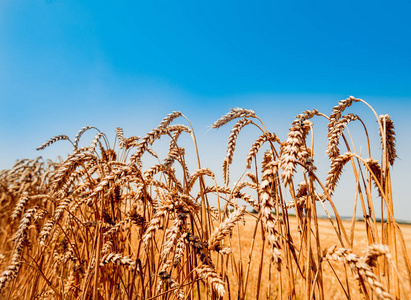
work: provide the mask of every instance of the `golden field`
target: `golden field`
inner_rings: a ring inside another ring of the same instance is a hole
[[[268,261],[263,265],[263,269],[261,282],[258,286],[259,262],[259,257],[255,257],[251,263],[246,299],[256,299],[258,290],[261,299],[279,299],[278,282],[279,278],[278,273],[272,265],[270,266]],[[245,218],[246,223],[239,223],[237,230],[233,230],[233,240],[237,242],[240,235],[239,243],[234,243],[235,246],[233,251],[240,261],[245,262],[251,243],[254,231],[255,216],[247,215]],[[338,275],[333,272],[330,265],[324,264],[324,275],[326,279],[325,291],[326,299],[342,299],[346,298],[345,294],[338,281],[338,276],[344,276],[343,264],[335,261],[332,266]],[[322,218],[317,220],[320,230],[320,235],[321,245],[323,249],[327,249],[339,243],[335,230],[330,221]],[[362,255],[367,246],[367,238],[365,222],[361,221],[355,223],[353,250],[357,255]],[[401,231],[403,233],[409,256],[411,255],[411,225],[407,224],[400,224]],[[298,237],[298,223],[296,217],[289,218],[293,236]],[[263,247],[261,236],[255,240],[254,248],[256,253],[260,254]],[[351,299],[361,299],[363,298],[355,289],[351,291]],[[344,221],[342,222],[347,232],[351,227],[351,221]],[[301,282],[296,286],[300,291],[300,298],[304,297],[301,291],[304,288]],[[410,294],[410,288],[406,287],[403,297],[407,299],[406,295]],[[404,271],[401,274],[402,278],[406,279],[407,275]],[[283,291],[284,299],[287,299],[287,292]],[[268,250],[265,250],[266,257],[268,257]],[[401,260],[400,265],[405,264]],[[349,280],[355,280],[351,276]],[[377,226],[382,226],[379,222]],[[270,282],[270,272],[272,272]],[[237,298],[233,296],[231,299]],[[258,234],[261,234],[260,229]]]

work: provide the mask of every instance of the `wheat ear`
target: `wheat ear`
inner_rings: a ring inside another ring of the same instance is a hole
[[[177,241],[175,248],[173,262],[173,267],[175,267],[181,263],[181,260],[184,255],[185,251],[185,242],[183,237],[182,239],[181,235]]]
[[[126,147],[126,139],[124,137],[123,129],[121,127],[117,127],[116,130],[116,134],[118,138],[118,143],[119,141],[118,145],[120,149],[122,149]]]
[[[200,278],[201,278],[207,282],[208,284],[217,295],[219,297],[223,297],[225,292],[224,284],[223,280],[219,277],[214,268],[208,265],[203,265],[199,266],[195,269]]]
[[[169,114],[161,121],[159,126],[157,127],[160,128],[164,128],[164,129],[168,127],[171,122],[175,119],[183,115],[182,114],[180,111],[175,111]]]
[[[384,193],[385,187],[384,173],[382,170],[380,165],[377,160],[376,160],[372,158],[368,158],[364,160],[364,163],[368,166],[372,173],[373,173],[371,177],[374,182],[375,186],[378,190],[378,191],[380,198],[383,191]],[[382,191],[381,191],[377,182],[380,183],[381,188],[382,186]]]
[[[356,277],[360,282],[360,287],[364,282],[368,283],[371,288],[374,292],[378,299],[385,300],[392,299],[392,296],[388,293],[383,285],[379,281],[368,262],[374,263],[376,257],[380,255],[387,255],[388,257],[388,252],[386,248],[380,245],[378,245],[369,247],[367,254],[363,257],[360,258],[359,256],[353,253],[348,249],[343,248],[337,249],[336,246],[331,247],[326,253],[323,258],[323,260],[331,260],[340,261],[350,266]],[[363,291],[366,293],[366,290]]]
[[[272,255],[271,259],[276,263],[278,268],[282,260],[281,246],[277,237],[278,233],[275,227],[276,223],[274,216],[270,211],[274,208],[271,201],[271,196],[275,191],[276,187],[275,185],[276,175],[278,171],[278,162],[273,161],[273,156],[271,151],[267,151],[264,157],[262,180],[260,186],[260,195],[259,210],[261,217],[263,226],[265,230],[267,239],[272,251]]]
[[[191,174],[189,182],[187,185],[187,190],[190,191],[193,187],[197,179],[201,177],[202,176],[208,176],[212,178],[214,181],[215,176],[213,172],[210,169],[206,168],[202,168],[195,171],[195,172]]]
[[[18,230],[14,238],[14,252],[12,258],[11,264],[7,268],[0,276],[0,293],[7,283],[13,279],[16,278],[22,264],[21,259],[22,253],[28,234],[27,232],[32,218],[36,212],[38,208],[32,208],[27,210],[20,222]]]
[[[328,138],[329,142],[327,147],[326,152],[331,160],[336,157],[340,156],[340,152],[338,147],[339,141],[339,139],[343,133],[344,130],[348,124],[349,123],[358,119],[358,116],[357,116],[353,114],[349,114],[344,116],[339,120],[334,123],[334,127],[329,130],[328,133]]]
[[[267,132],[263,134],[253,143],[253,144],[247,156],[246,161],[246,166],[248,169],[251,168],[251,164],[253,159],[257,154],[259,150],[265,142],[280,142],[279,138],[273,133]]]
[[[256,116],[254,111],[248,109],[240,108],[232,108],[229,113],[223,116],[212,124],[210,128],[218,128],[226,124],[232,120],[238,118],[248,118],[250,117],[255,118]]]
[[[341,176],[344,165],[353,157],[353,153],[346,153],[344,154],[339,156],[335,158],[332,162],[330,170],[326,179],[325,186],[325,187],[330,195],[332,195],[334,191],[340,177]]]
[[[382,137],[385,137],[385,141],[386,149],[388,157],[388,160],[391,165],[393,165],[395,160],[397,157],[395,143],[396,138],[395,137],[395,131],[394,124],[389,115],[385,115],[380,115],[379,118],[382,124],[385,131],[383,134],[380,129],[379,133],[381,138],[381,146],[383,150],[384,148],[383,144],[384,142],[384,138]]]
[[[186,218],[177,218],[173,220],[173,225],[169,228],[166,231],[166,237],[165,241],[163,245],[163,249],[160,256],[163,262],[167,262],[167,258],[175,247],[178,239],[181,233],[181,230],[185,220],[184,219]]]
[[[128,256],[124,256],[118,253],[110,253],[101,258],[100,265],[102,267],[106,265],[107,264],[112,263],[124,266],[127,266],[130,270],[134,270],[136,268],[135,261]]]
[[[329,122],[328,126],[329,132],[332,132],[335,126],[335,124],[341,117],[343,111],[347,108],[351,106],[353,102],[359,102],[362,100],[356,98],[352,96],[350,96],[346,99],[338,101],[338,105],[334,106],[332,112],[329,117]]]
[[[185,154],[185,152],[184,148],[178,147],[171,149],[166,159],[165,159],[163,164],[166,169],[170,168],[174,161]]]
[[[100,131],[96,127],[92,126],[85,126],[80,129],[76,135],[75,138],[73,145],[74,146],[74,150],[77,150],[78,148],[78,144],[81,136],[87,131],[91,129],[96,129],[99,133]]]
[[[283,171],[281,175],[283,181],[285,185],[289,184],[292,180],[293,174],[295,171],[295,166],[298,160],[300,153],[301,148],[305,145],[305,139],[307,135],[310,128],[311,124],[308,120],[300,121],[303,119],[298,119],[293,122],[292,126],[289,131],[287,140],[281,144],[281,154],[280,165]]]
[[[12,220],[16,220],[21,215],[24,210],[25,206],[26,206],[30,199],[30,197],[26,195],[24,195],[19,199],[11,216]]]
[[[191,133],[191,131],[187,126],[183,125],[175,125],[169,126],[166,128],[164,128],[163,124],[149,132],[146,136],[142,138],[141,142],[139,143],[136,151],[130,158],[129,164],[133,164],[136,163],[140,165],[140,160],[145,151],[149,148],[149,146],[153,144],[155,140],[156,140],[162,136],[171,132],[178,131],[184,131],[190,133]]]
[[[238,120],[232,129],[229,137],[227,149],[226,154],[227,152],[226,157],[223,162],[223,167],[224,181],[227,186],[229,179],[229,165],[232,164],[232,161],[235,149],[237,138],[242,128],[251,123],[251,120],[244,118],[245,119]]]
[[[41,245],[45,245],[45,243],[53,228],[56,223],[59,222],[62,217],[65,210],[66,210],[72,199],[71,198],[67,198],[62,201],[61,201],[56,209],[52,218],[47,221],[44,225],[42,230],[40,233],[39,237],[40,243]]]
[[[244,216],[245,212],[245,206],[243,206],[231,213],[229,217],[222,222],[215,230],[212,234],[209,240],[209,250],[214,250],[218,251],[221,250],[221,243],[225,236],[226,236],[231,233],[232,230],[235,224]]]
[[[41,150],[45,148],[58,141],[63,140],[69,140],[71,143],[71,141],[67,135],[58,135],[50,139],[46,142],[40,146],[35,149],[37,150]]]

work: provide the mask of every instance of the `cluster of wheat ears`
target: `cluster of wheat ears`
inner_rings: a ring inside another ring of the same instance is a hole
[[[107,136],[94,127],[88,126],[81,129],[72,142],[66,135],[55,136],[37,149],[41,150],[59,140],[68,140],[74,147],[72,154],[59,162],[26,159],[18,161],[13,168],[0,172],[0,223],[0,299],[316,299],[331,299],[331,293],[350,299],[399,299],[409,295],[411,288],[411,267],[402,233],[394,218],[390,174],[390,169],[396,157],[394,125],[389,115],[377,116],[382,153],[378,159],[358,155],[344,132],[349,122],[361,122],[368,139],[366,127],[358,115],[343,113],[346,108],[357,102],[371,107],[361,99],[350,97],[336,104],[329,116],[313,110],[300,113],[291,124],[286,141],[281,142],[277,135],[266,130],[265,125],[252,110],[235,108],[215,122],[211,128],[218,128],[234,120],[223,165],[224,183],[217,184],[213,171],[201,167],[194,133],[187,118],[181,112],[174,112],[165,117],[158,126],[142,138],[135,136],[125,138],[121,128],[117,128],[114,145],[110,146]],[[366,242],[362,249],[355,248],[355,215],[347,231],[333,202],[333,195],[344,166],[350,163],[356,182],[356,198],[360,202],[365,218]],[[314,116],[328,119],[328,145],[326,149],[330,162],[329,176],[323,181],[317,177],[312,142],[308,137],[312,129]],[[262,133],[253,143],[246,159],[247,173],[231,185],[228,177],[238,135],[244,126],[256,126]],[[187,133],[193,140],[197,169],[190,173],[185,160],[185,149],[179,146],[179,136]],[[338,244],[329,246],[322,236],[317,216],[319,212],[328,215]],[[168,156],[161,160],[151,146],[161,138],[169,145]],[[98,133],[88,147],[79,147],[79,141],[83,133],[92,129]],[[158,163],[148,168],[143,167],[143,154],[157,158]],[[172,125],[172,121],[179,118],[189,125]],[[302,179],[298,185],[294,182],[297,169]],[[374,205],[381,205],[381,215],[376,216]],[[251,234],[245,238],[246,228]]]

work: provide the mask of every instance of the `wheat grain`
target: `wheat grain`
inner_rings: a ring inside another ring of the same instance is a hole
[[[94,138],[92,142],[89,147],[89,151],[92,152],[94,152],[95,148],[96,148],[97,144],[102,136],[105,134],[101,132],[99,132]]]
[[[149,223],[148,222],[147,228],[144,233],[142,238],[144,246],[147,247],[149,242],[153,237],[156,231],[159,230],[161,224],[163,219],[166,215],[167,213],[165,209],[161,208],[162,209],[158,210]]]
[[[127,149],[138,146],[138,140],[141,138],[138,136],[134,136],[130,137],[126,139],[125,140],[125,148]]]

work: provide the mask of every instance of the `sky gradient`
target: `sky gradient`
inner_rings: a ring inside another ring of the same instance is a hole
[[[253,109],[268,127],[284,140],[293,117],[305,109],[316,108],[328,115],[337,101],[351,95],[364,99],[374,107],[378,114],[390,114],[395,123],[399,158],[392,172],[397,218],[410,220],[411,203],[407,187],[411,182],[410,136],[409,132],[411,107],[411,20],[409,16],[411,5],[406,1],[338,1],[252,1],[157,1],[13,0],[0,2],[0,137],[3,145],[0,151],[0,169],[11,168],[16,159],[42,157],[55,159],[57,153],[65,155],[72,149],[62,142],[40,153],[34,149],[53,135],[66,134],[72,137],[84,125],[94,125],[113,138],[115,126],[123,127],[126,136],[143,135],[157,125],[165,115],[179,109],[191,120],[198,137],[203,163],[219,173],[230,127],[216,131],[208,131],[210,125],[233,106]],[[376,130],[375,119],[367,108],[358,104],[352,109]],[[244,147],[251,145],[258,132],[244,133]],[[378,148],[378,133],[373,131],[373,139]],[[349,216],[351,207],[341,208]],[[320,157],[324,150],[317,147]],[[245,157],[238,156],[241,163]]]

